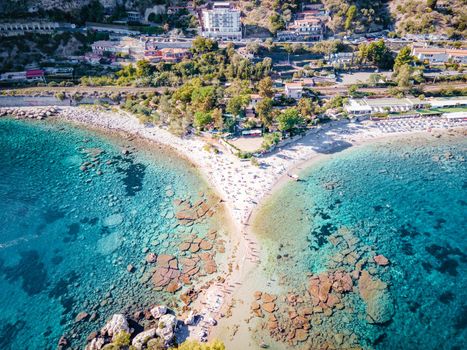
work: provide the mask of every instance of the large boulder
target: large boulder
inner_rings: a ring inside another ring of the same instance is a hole
[[[86,346],[85,350],[99,350],[103,348],[105,344],[105,339],[101,337],[97,337],[97,338],[92,339],[90,343]]]
[[[151,315],[156,319],[160,319],[159,318],[167,313],[167,307],[163,305],[160,305],[156,306],[150,310]]]
[[[124,315],[120,314],[114,314],[112,317],[102,329],[100,334],[106,334],[112,338],[116,335],[123,331],[129,333],[129,328],[128,323]]]
[[[143,348],[143,347],[148,341],[156,336],[156,328],[152,328],[152,329],[147,330],[140,333],[136,335],[132,342],[132,345],[138,350],[144,349]]]
[[[177,323],[177,320],[175,316],[171,314],[166,314],[160,317],[156,333],[160,338],[164,339],[165,343],[167,344],[171,343],[174,337],[174,330]]]
[[[193,325],[195,322],[195,317],[196,317],[193,311],[190,311],[190,312],[186,318],[185,317],[184,324],[187,325]]]
[[[366,305],[367,321],[373,324],[379,324],[387,322],[391,319],[394,313],[394,306],[392,298],[387,288],[387,284],[377,278],[373,278],[367,271],[363,270],[359,279],[359,292]]]

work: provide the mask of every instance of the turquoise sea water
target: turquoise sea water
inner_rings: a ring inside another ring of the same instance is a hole
[[[1,119],[0,127],[0,349],[54,349],[62,333],[76,345],[83,345],[88,332],[101,328],[105,319],[112,313],[136,309],[160,302],[164,295],[153,290],[146,274],[144,260],[147,252],[175,254],[183,229],[175,224],[173,199],[177,198],[197,200],[201,191],[206,191],[205,183],[200,179],[189,164],[156,149],[150,152],[134,151],[126,155],[122,154],[122,148],[132,145],[127,141],[111,138],[63,123],[55,122],[40,123]],[[82,311],[97,315],[97,320],[74,323],[75,316]],[[205,227],[192,226],[189,233],[196,233]],[[130,263],[136,268],[132,274],[126,270]],[[88,170],[80,169],[84,163]]]
[[[281,281],[284,289],[306,294],[307,273],[317,274],[334,270],[336,254],[343,254],[327,239],[344,226],[356,237],[358,255],[367,256],[382,254],[391,261],[388,267],[377,266],[371,261],[364,260],[363,268],[387,284],[394,308],[392,319],[382,324],[369,324],[365,316],[365,305],[358,295],[358,289],[344,296],[346,308],[336,311],[329,317],[323,317],[320,325],[313,325],[310,334],[335,341],[333,334],[340,333],[348,337],[357,336],[359,344],[365,348],[384,349],[464,349],[467,342],[467,144],[466,138],[444,136],[440,139],[432,138],[426,139],[387,141],[343,151],[320,161],[302,174],[304,181],[288,184],[266,204],[256,224],[257,230],[267,249],[270,276]],[[343,267],[348,271],[354,270],[356,264]]]

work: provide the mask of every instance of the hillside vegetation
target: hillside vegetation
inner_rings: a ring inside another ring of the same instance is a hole
[[[403,34],[407,33],[422,34],[434,33],[441,34],[445,34],[449,36],[461,36],[465,37],[467,33],[467,0],[397,0],[391,1],[390,8],[390,12],[394,19],[397,31]]]

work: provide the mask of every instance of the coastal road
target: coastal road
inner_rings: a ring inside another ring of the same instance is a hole
[[[60,92],[64,92],[68,94],[79,93],[87,93],[89,94],[103,92],[110,93],[149,93],[154,92],[161,93],[168,89],[169,90],[175,89],[172,87],[138,87],[116,86],[100,86],[96,87],[86,86],[60,87],[50,87],[34,87],[16,88],[12,89],[10,88],[0,89],[0,93],[3,91],[14,91],[18,92],[17,95],[25,94],[29,95],[40,94],[46,92],[50,94],[54,94]]]
[[[74,87],[34,87],[11,89],[1,89],[0,93],[10,91],[15,91],[14,95],[27,95],[31,96],[38,95],[52,95],[59,92],[64,92],[68,94],[78,93],[83,94],[85,93],[91,95],[95,93],[162,93],[166,90],[173,90],[173,87],[137,87],[115,86],[101,86],[97,87],[85,86],[76,86]],[[319,92],[322,96],[346,95],[350,85],[339,84],[341,85],[325,86],[316,86],[311,89]],[[467,89],[467,83],[443,83],[441,84],[427,84],[423,86],[424,92],[432,92],[450,88],[453,89]],[[375,96],[387,96],[389,93],[389,88],[383,87],[373,87],[371,88],[361,88],[357,90],[359,91],[372,94]]]

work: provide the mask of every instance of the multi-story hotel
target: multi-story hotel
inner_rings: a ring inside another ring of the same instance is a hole
[[[240,11],[234,8],[227,2],[215,2],[211,9],[204,9],[202,12],[202,35],[205,37],[230,40],[238,40],[242,38],[242,34],[240,18]]]

